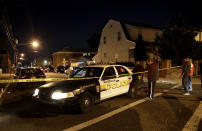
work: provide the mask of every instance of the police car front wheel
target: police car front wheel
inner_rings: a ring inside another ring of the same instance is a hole
[[[87,113],[89,110],[90,112],[90,110],[92,107],[93,103],[93,99],[91,94],[89,93],[84,93],[84,95],[83,93],[79,99],[79,108],[82,113]]]

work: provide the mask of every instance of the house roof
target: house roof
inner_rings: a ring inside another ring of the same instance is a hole
[[[132,41],[132,40],[126,28],[126,26],[124,22],[120,22],[121,25],[124,33],[127,39]]]
[[[135,42],[138,42],[134,40],[133,40],[130,35],[128,29],[126,27],[127,24],[135,27],[147,28],[151,29],[162,30],[162,28],[156,26],[145,24],[133,22],[123,21],[117,21],[120,22],[122,28],[125,35],[128,40]]]
[[[120,21],[121,23],[128,24],[133,26],[146,28],[159,29],[163,29],[163,28],[156,26],[147,24],[134,22],[124,21]]]

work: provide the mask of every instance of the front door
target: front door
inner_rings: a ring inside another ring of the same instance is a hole
[[[105,68],[104,72],[100,80],[99,79],[100,87],[100,100],[102,100],[112,97],[116,95],[116,92],[114,91],[117,85],[116,84],[116,73],[114,67],[112,66],[113,67],[109,67]]]
[[[117,82],[118,88],[117,86],[117,91],[119,94],[123,94],[128,92],[130,87],[130,82],[132,81],[132,77],[129,73],[124,67],[120,66],[115,66],[116,69],[118,74],[117,80],[118,84]]]

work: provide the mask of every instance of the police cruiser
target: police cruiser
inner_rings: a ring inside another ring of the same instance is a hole
[[[61,81],[53,82],[43,85],[36,89],[35,90],[33,94],[34,99],[38,101],[43,103],[58,104],[75,104],[79,106],[80,111],[84,113],[89,111],[90,110],[92,105],[101,101],[123,94],[127,94],[127,92],[130,97],[134,96],[135,86],[135,81],[132,76],[132,72],[126,67],[121,65],[92,65],[78,69],[71,77],[70,80],[65,80]]]

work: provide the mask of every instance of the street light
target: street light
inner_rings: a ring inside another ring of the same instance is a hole
[[[24,53],[21,53],[20,56],[23,57],[24,57]]]
[[[34,42],[22,43],[18,43],[17,46],[20,47],[28,45],[32,45],[34,47],[38,47],[39,45],[40,44],[36,41],[32,41]]]
[[[38,42],[37,41],[33,41],[32,46],[34,47],[38,47]]]

